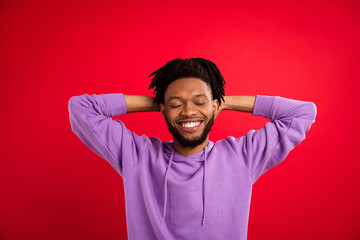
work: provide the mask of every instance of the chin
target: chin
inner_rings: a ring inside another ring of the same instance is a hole
[[[188,135],[195,134],[193,133],[183,134],[179,129],[167,121],[166,122],[168,126],[169,130],[173,136],[182,147],[186,148],[188,147],[192,149],[204,143],[206,140],[213,124],[214,117],[212,117],[209,122],[204,126],[206,127],[202,129],[198,129],[199,133],[198,132],[196,136],[187,137]]]
[[[195,137],[189,138],[185,137],[182,135],[173,134],[173,138],[177,140],[177,141],[182,147],[186,148],[190,148],[192,149],[202,144],[206,141],[207,137],[207,134],[204,134],[204,132],[198,136],[193,136]]]

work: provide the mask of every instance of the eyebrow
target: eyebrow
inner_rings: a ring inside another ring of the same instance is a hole
[[[181,97],[177,96],[173,96],[169,97],[168,101],[170,101],[174,99],[181,99]],[[206,97],[206,95],[204,94],[197,94],[193,97],[197,98],[202,97]]]
[[[181,98],[176,96],[172,96],[171,97],[170,96],[168,100],[170,100],[168,101],[175,99],[181,99]]]

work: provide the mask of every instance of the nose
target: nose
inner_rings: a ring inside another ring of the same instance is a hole
[[[186,104],[185,104],[183,109],[181,113],[183,114],[181,115],[190,116],[196,115],[196,110],[195,106],[191,105],[193,104],[188,103]]]

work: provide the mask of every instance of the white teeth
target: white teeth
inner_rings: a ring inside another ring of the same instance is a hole
[[[184,122],[180,124],[184,127],[190,128],[193,127],[200,125],[200,122]]]

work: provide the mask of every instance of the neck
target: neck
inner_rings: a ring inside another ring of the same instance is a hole
[[[208,144],[209,140],[209,136],[207,136],[206,140],[201,144],[199,145],[194,148],[187,147],[183,147],[174,137],[173,142],[173,146],[176,151],[182,155],[186,157],[199,152],[203,150]]]

